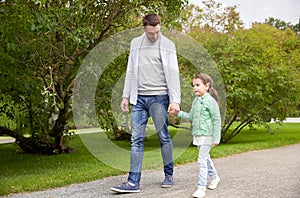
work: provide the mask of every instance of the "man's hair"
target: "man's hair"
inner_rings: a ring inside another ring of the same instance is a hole
[[[158,26],[156,25],[160,24],[160,17],[156,14],[148,14],[145,16],[144,17],[142,21],[144,27],[148,25],[153,26]]]

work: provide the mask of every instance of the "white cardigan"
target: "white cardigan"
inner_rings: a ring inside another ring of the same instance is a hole
[[[180,104],[181,95],[180,88],[179,71],[175,44],[170,40],[166,37],[161,34],[160,50],[162,61],[163,68],[165,75],[167,84],[170,103],[174,102]],[[137,101],[138,91],[138,73],[140,49],[142,44],[142,42],[146,35],[144,33],[140,36],[132,39],[130,47],[130,52],[127,67],[126,75],[122,97],[129,98],[130,96],[130,104],[136,105]]]

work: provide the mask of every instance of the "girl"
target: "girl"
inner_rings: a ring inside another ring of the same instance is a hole
[[[195,75],[193,82],[194,92],[196,96],[192,104],[192,107],[189,113],[181,111],[177,114],[177,118],[178,117],[192,121],[192,126],[193,144],[197,146],[199,151],[198,157],[199,173],[198,189],[194,192],[193,197],[205,197],[205,195],[207,180],[209,174],[211,181],[207,188],[211,189],[215,189],[219,183],[220,179],[212,161],[210,157],[210,150],[212,146],[218,145],[220,141],[221,131],[221,120],[219,107],[218,102],[218,98],[217,91],[213,87],[213,81],[209,75],[203,74],[199,75]]]

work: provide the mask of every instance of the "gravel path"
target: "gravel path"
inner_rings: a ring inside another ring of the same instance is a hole
[[[279,148],[256,151],[233,155],[228,157],[218,158],[213,160],[221,178],[221,182],[216,190],[207,190],[207,198],[277,198],[300,198],[300,144],[296,144]],[[86,198],[104,197],[125,198],[129,197],[156,198],[172,198],[176,197],[183,198],[189,198],[195,190],[197,182],[198,167],[196,163],[191,163],[184,165],[176,166],[174,177],[175,185],[171,188],[165,189],[160,187],[163,178],[163,174],[162,170],[158,170],[142,171],[141,192],[133,194],[116,194],[110,191],[110,187],[117,185],[126,180],[127,175],[112,177],[81,184],[75,184],[65,187],[30,193],[17,194],[13,194],[7,197],[14,198]]]

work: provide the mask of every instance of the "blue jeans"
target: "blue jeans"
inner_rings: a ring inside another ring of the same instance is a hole
[[[139,185],[140,184],[141,174],[144,152],[144,143],[145,131],[146,125],[150,116],[152,117],[160,143],[161,152],[163,160],[164,170],[165,176],[169,175],[173,175],[174,162],[172,155],[172,143],[168,129],[168,113],[167,111],[169,103],[169,99],[168,95],[157,95],[145,96],[139,95],[137,100],[137,104],[132,106],[131,111],[131,130],[132,134],[131,141],[130,164],[130,170],[128,178],[128,182]]]
[[[206,187],[208,174],[209,175],[211,179],[215,179],[217,175],[217,172],[214,166],[214,165],[213,161],[212,161],[209,153],[211,148],[211,145],[200,145],[202,146],[198,146],[199,153],[198,154],[198,162],[197,160],[199,167],[199,174],[198,187]]]

